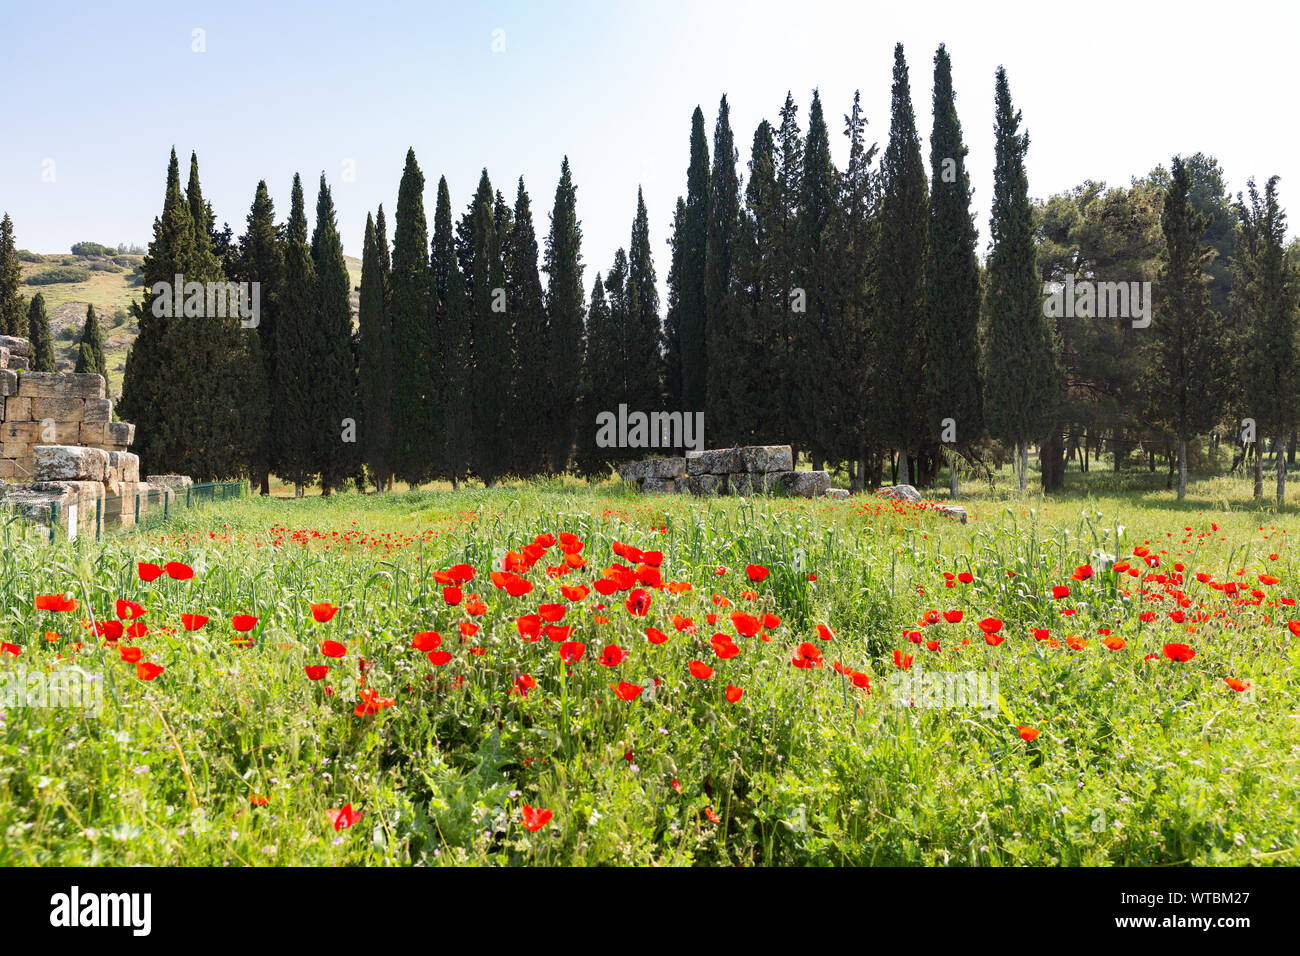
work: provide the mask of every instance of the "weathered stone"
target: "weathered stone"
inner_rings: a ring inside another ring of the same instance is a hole
[[[109,461],[107,452],[98,449],[65,445],[37,445],[34,450],[34,474],[37,482],[85,481],[102,482],[107,478]]]
[[[688,475],[723,475],[745,471],[738,448],[707,450],[696,453],[689,453],[686,457],[687,471]]]
[[[8,348],[0,347],[0,368],[7,368],[11,354]]]
[[[5,368],[0,370],[0,397],[12,396],[18,394],[19,385],[17,372]]]
[[[193,484],[192,479],[185,475],[167,474],[165,475],[149,475],[146,480],[148,484],[155,485],[170,489],[174,491],[182,491]]]
[[[789,445],[768,445],[764,446],[744,446],[738,449],[741,459],[742,467],[736,470],[754,473],[788,472],[793,470],[793,459],[792,450]]]
[[[107,443],[125,448],[133,442],[135,424],[123,422],[110,422],[107,426]]]
[[[24,372],[19,378],[17,394],[24,397],[41,398],[73,398],[92,399],[105,397],[105,383],[103,377],[95,373]]]
[[[81,422],[84,418],[86,399],[78,398],[61,398],[37,397],[29,399],[31,409],[30,414],[31,419],[37,421],[48,419],[61,422]]]
[[[19,356],[10,354],[6,362],[6,368],[16,372],[26,370],[29,366],[29,358],[26,356]]]
[[[658,458],[624,463],[618,466],[618,471],[623,480],[636,482],[648,478],[676,478],[686,475],[686,459],[678,457]]]
[[[4,409],[3,421],[23,422],[31,420],[31,398],[8,397],[1,400]]]
[[[0,335],[0,349],[3,349],[14,355],[27,356],[31,354],[31,345],[30,341],[24,338],[6,335]]]
[[[108,422],[112,420],[113,404],[111,399],[104,398],[102,399],[85,399],[83,422]]]
[[[76,445],[79,440],[80,423],[47,422],[33,421],[6,421],[0,427],[0,442],[21,442],[29,444]]]
[[[642,493],[675,493],[680,492],[679,483],[682,479],[668,477],[664,478],[652,476],[643,480],[641,487]]]
[[[910,485],[886,485],[875,493],[884,498],[899,498],[905,501],[921,501],[921,493]]]
[[[781,492],[788,495],[802,497],[814,497],[823,496],[830,487],[830,477],[826,471],[793,471],[776,474]]]
[[[699,474],[689,476],[686,480],[687,488],[693,495],[700,496],[712,494],[727,494],[727,475]]]
[[[851,496],[849,490],[840,488],[830,488],[825,492],[825,496],[829,498],[840,500],[848,499]]]
[[[946,516],[959,521],[963,524],[968,524],[968,515],[964,507],[958,505],[936,504],[933,509]]]
[[[112,451],[108,453],[110,471],[119,475],[118,481],[129,483],[139,483],[139,459],[137,455],[127,452]]]
[[[728,492],[737,495],[763,495],[779,493],[780,489],[779,485],[778,472],[761,473],[755,472],[739,472],[728,475]]]

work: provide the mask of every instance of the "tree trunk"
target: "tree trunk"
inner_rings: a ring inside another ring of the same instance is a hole
[[[812,468],[815,471],[819,471],[824,470],[824,460],[820,454],[811,454]]]
[[[1284,437],[1280,434],[1276,441],[1277,455],[1277,485],[1276,490],[1277,506],[1280,511],[1285,505],[1285,488],[1288,463],[1287,456],[1283,453]]]
[[[948,460],[950,475],[950,498],[957,498],[959,491],[959,480],[957,464],[957,456],[955,451],[950,450]]]
[[[1263,478],[1263,458],[1262,451],[1258,438],[1254,443],[1255,458],[1254,465],[1255,466],[1253,496],[1256,500],[1262,498]]]
[[[295,483],[295,498],[300,498],[304,497],[304,485],[301,483]]]
[[[911,477],[910,459],[906,450],[900,450],[898,456],[898,476],[896,484],[912,484]]]
[[[1027,483],[1027,472],[1028,446],[1027,442],[1022,442],[1018,444],[1017,453],[1018,490],[1021,495],[1025,494]]]
[[[1186,440],[1180,438],[1178,442],[1178,485],[1177,496],[1179,500],[1184,499],[1186,494],[1187,474],[1187,444]]]

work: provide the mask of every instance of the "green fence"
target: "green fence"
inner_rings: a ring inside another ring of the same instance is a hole
[[[128,495],[106,495],[79,506],[67,506],[54,502],[48,505],[48,513],[44,513],[44,505],[39,514],[30,505],[19,512],[30,522],[46,526],[40,530],[47,533],[51,542],[60,537],[92,536],[99,541],[104,535],[121,531],[150,530],[166,524],[180,512],[218,502],[241,498],[248,494],[248,485],[243,480],[194,484],[183,488],[152,486],[147,490]]]

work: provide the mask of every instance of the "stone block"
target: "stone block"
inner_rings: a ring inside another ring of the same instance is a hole
[[[19,377],[17,394],[24,397],[41,398],[67,398],[100,399],[106,397],[105,381],[103,377],[95,373],[69,373],[25,372]]]
[[[686,478],[661,477],[651,476],[643,480],[641,487],[642,493],[663,493],[674,494],[683,490]]]
[[[111,399],[103,398],[101,399],[86,399],[84,406],[84,422],[112,422],[113,403]]]
[[[167,474],[163,475],[149,475],[146,479],[148,484],[170,489],[173,493],[184,490],[193,484],[192,479],[185,475]]]
[[[18,389],[19,385],[17,373],[6,368],[0,370],[0,397],[12,396],[18,394]]]
[[[791,445],[767,445],[765,446],[745,446],[738,449],[742,466],[737,471],[756,473],[789,472],[793,470],[793,457]]]
[[[127,422],[108,422],[107,427],[107,443],[124,448],[129,446],[133,442],[135,425]]]
[[[30,402],[30,419],[37,421],[51,419],[57,422],[80,422],[84,419],[85,399],[79,398],[64,398],[34,397],[26,400]]]
[[[718,475],[722,476],[747,470],[743,466],[740,449],[736,448],[708,450],[696,453],[689,453],[686,457],[688,475]]]
[[[30,341],[24,338],[6,335],[0,335],[0,349],[6,350],[13,355],[24,356],[30,356],[32,348]]]
[[[6,421],[0,424],[0,442],[7,443],[20,442],[32,445],[38,444],[59,445],[77,445],[80,439],[80,423],[65,423],[55,422],[44,424],[38,421]]]
[[[19,356],[10,354],[6,362],[6,368],[16,372],[28,369],[29,358],[25,356]]]
[[[821,497],[830,489],[830,477],[826,471],[791,471],[793,472],[778,473],[777,478],[781,493],[792,496],[801,497]]]
[[[727,475],[700,474],[689,476],[686,480],[686,486],[688,491],[697,496],[703,496],[713,494],[727,494]]]
[[[760,495],[771,494],[779,492],[778,473],[738,472],[729,475],[727,484],[728,492],[735,495]]]
[[[829,488],[825,493],[826,497],[838,500],[845,500],[850,497],[850,493],[848,489],[834,488]]]
[[[31,398],[13,396],[5,399],[0,399],[3,403],[4,414],[2,420],[6,422],[23,422],[31,420]]]
[[[35,477],[38,482],[59,482],[78,481],[103,482],[108,478],[108,453],[99,449],[65,445],[37,445],[34,451],[35,467]]]
[[[139,483],[139,459],[137,455],[127,452],[113,451],[109,453],[109,467],[111,472],[119,476],[118,480],[125,483]]]
[[[876,493],[882,497],[913,501],[917,501],[921,500],[921,496],[915,487],[905,484],[894,486],[882,486]]]

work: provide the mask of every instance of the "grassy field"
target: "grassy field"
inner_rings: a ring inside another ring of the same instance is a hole
[[[53,546],[8,524],[0,576],[0,676],[38,682],[79,669],[104,700],[98,718],[74,706],[4,706],[0,721],[0,864],[1161,864],[1295,864],[1300,861],[1300,742],[1296,690],[1299,573],[1295,514],[1256,509],[1244,481],[1197,481],[1181,506],[1154,476],[1072,475],[1070,492],[1048,502],[972,487],[967,526],[923,508],[858,496],[846,502],[629,497],[615,488],[566,484],[238,502],[184,513],[159,532]],[[187,564],[193,578],[141,580],[137,562]],[[89,618],[117,622],[119,598],[147,609],[131,635]],[[36,596],[61,594],[78,603],[74,611],[36,610]],[[329,602],[338,612],[318,624],[311,605]]]
[[[117,256],[111,260],[98,256],[79,256],[70,254],[36,255],[37,261],[22,261],[23,280],[51,269],[69,267],[89,272],[89,276],[83,281],[22,286],[22,292],[28,301],[38,293],[44,295],[56,352],[56,362],[60,371],[73,371],[77,354],[76,342],[85,319],[87,304],[94,304],[104,336],[105,355],[109,369],[107,386],[111,397],[120,395],[127,354],[138,332],[131,305],[140,301],[143,294],[138,268],[143,257],[136,255]],[[361,262],[357,258],[345,256],[354,288],[359,287]],[[115,268],[121,271],[91,271],[91,263],[99,263],[102,268]],[[357,297],[353,294],[354,312]]]

